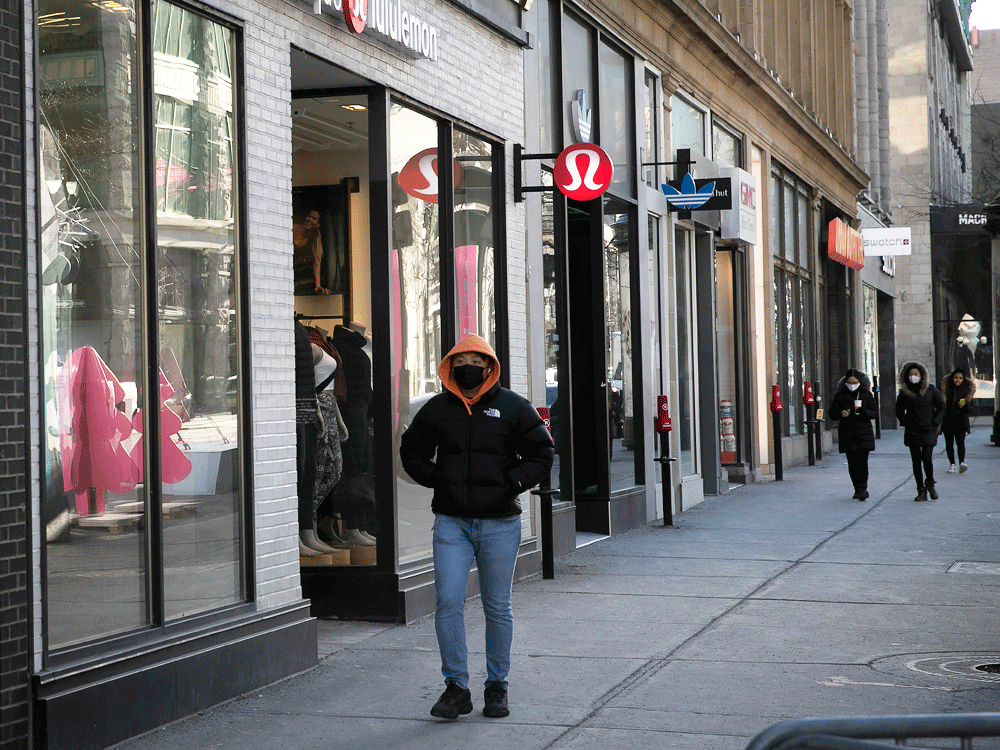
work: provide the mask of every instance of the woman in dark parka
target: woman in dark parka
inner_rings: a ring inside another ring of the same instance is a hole
[[[853,368],[848,370],[838,383],[830,408],[830,418],[838,423],[838,441],[839,451],[845,454],[851,479],[855,490],[853,498],[864,502],[869,496],[867,488],[869,472],[868,467],[869,453],[875,450],[875,439],[872,421],[876,416],[876,407],[869,380],[863,372]]]
[[[926,501],[929,493],[931,499],[938,499],[933,473],[933,453],[945,414],[945,404],[940,392],[929,380],[927,368],[921,362],[911,361],[904,364],[900,373],[900,389],[896,401],[895,412],[900,425],[904,428],[904,443],[910,450],[914,478],[918,487],[915,501]]]
[[[957,368],[943,380],[941,390],[946,406],[942,432],[945,437],[945,446],[950,465],[947,473],[964,473],[968,468],[965,462],[965,435],[971,431],[969,413],[969,408],[976,391],[976,383],[963,368]],[[956,446],[958,455],[958,467],[956,467],[955,452]]]

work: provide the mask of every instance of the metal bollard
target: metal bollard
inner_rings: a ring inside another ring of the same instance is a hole
[[[815,396],[815,408],[814,412],[815,426],[815,452],[817,461],[822,461],[822,410],[820,407],[822,400],[820,385],[820,381],[813,381],[813,389]]]
[[[531,494],[539,496],[541,508],[540,527],[541,543],[542,573],[544,579],[554,579],[553,511],[553,496],[559,494],[559,490],[551,490],[551,472],[542,481],[537,490],[532,490]],[[540,407],[536,409],[551,434],[550,410],[546,407]]]
[[[667,395],[659,395],[657,401],[657,413],[654,424],[660,439],[660,456],[655,459],[661,466],[663,505],[663,528],[673,528],[672,489],[672,483],[670,467],[670,463],[677,459],[670,457],[669,434],[673,426],[668,411]]]
[[[772,415],[772,420],[774,448],[775,481],[783,481],[780,413],[783,409],[780,397],[779,385],[772,385],[772,399],[770,404],[770,408]]]

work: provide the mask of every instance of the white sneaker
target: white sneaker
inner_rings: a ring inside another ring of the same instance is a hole
[[[951,464],[948,469],[946,473],[953,473],[951,474],[957,473],[957,468],[955,464]]]
[[[961,462],[959,469],[959,473],[964,473],[968,470],[968,466],[963,462],[962,464]]]

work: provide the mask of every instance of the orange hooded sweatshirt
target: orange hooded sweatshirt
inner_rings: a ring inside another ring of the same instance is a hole
[[[438,373],[444,387],[461,399],[470,415],[472,412],[470,406],[474,404],[498,382],[500,377],[500,365],[494,350],[486,340],[475,334],[469,334],[456,344],[448,353],[440,363]],[[467,398],[457,384],[454,377],[452,361],[456,355],[469,352],[476,353],[484,357],[489,362],[483,384],[479,387],[474,397]]]

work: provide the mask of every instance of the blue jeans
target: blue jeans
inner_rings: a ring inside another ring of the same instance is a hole
[[[513,620],[510,600],[513,576],[521,535],[521,516],[496,519],[473,519],[436,514],[433,528],[433,552],[435,571],[436,604],[435,625],[445,681],[466,689],[469,681],[464,612],[468,578],[474,558],[477,563],[481,598],[485,616],[485,642],[487,662],[487,683],[499,683],[506,690],[513,633]]]

